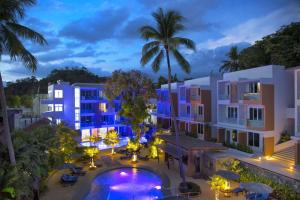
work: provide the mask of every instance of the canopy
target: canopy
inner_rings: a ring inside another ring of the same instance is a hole
[[[261,194],[268,193],[266,194],[272,193],[273,189],[269,186],[265,184],[261,183],[253,182],[241,182],[240,185],[240,187],[248,191],[259,193],[263,193]]]

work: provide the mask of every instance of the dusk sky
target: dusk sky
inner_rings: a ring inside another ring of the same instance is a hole
[[[42,33],[50,44],[44,47],[36,46],[26,43],[26,47],[32,51],[39,61],[38,69],[34,75],[40,78],[44,77],[53,69],[68,66],[84,66],[93,72],[101,76],[106,76],[116,69],[128,70],[133,68],[142,70],[155,79],[161,74],[166,74],[166,68],[162,67],[161,72],[154,74],[149,66],[142,68],[139,62],[144,41],[140,39],[138,30],[142,25],[153,24],[151,13],[160,7],[178,10],[185,18],[186,30],[179,34],[194,40],[197,45],[196,53],[182,50],[191,64],[191,74],[187,75],[173,62],[174,72],[181,78],[205,75],[211,72],[217,72],[221,62],[229,48],[235,44],[241,48],[246,47],[265,36],[278,30],[283,25],[287,25],[293,22],[300,21],[300,0],[294,0],[163,0],[43,0],[38,0],[37,5],[28,9],[26,18],[22,23]],[[5,82],[33,75],[28,71],[19,62],[10,62],[8,58],[4,56],[1,62],[1,69]]]

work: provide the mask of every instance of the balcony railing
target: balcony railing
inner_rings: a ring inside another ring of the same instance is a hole
[[[219,94],[219,100],[229,100],[230,98],[230,96],[226,94]]]
[[[243,96],[243,100],[259,100],[260,98],[260,93],[244,93]]]
[[[191,117],[192,120],[195,121],[203,121],[204,119],[204,115],[193,114]]]
[[[94,126],[95,123],[93,122],[81,122],[81,127],[87,127]]]
[[[200,100],[200,96],[196,94],[192,94],[194,95],[191,95],[191,100],[194,101]]]
[[[95,113],[95,111],[91,109],[81,109],[81,113],[86,113],[84,114],[89,113]]]
[[[97,96],[81,96],[81,100],[98,100],[101,99]]]
[[[248,127],[255,128],[263,128],[264,126],[264,121],[262,120],[247,120],[247,123]]]
[[[222,118],[221,117],[220,122],[233,124],[237,124],[238,123],[238,119],[236,118]]]

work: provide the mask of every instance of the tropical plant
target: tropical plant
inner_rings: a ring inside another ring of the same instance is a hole
[[[22,106],[24,106],[26,108],[32,108],[33,104],[33,100],[32,96],[26,95],[22,95],[20,101]]]
[[[190,39],[176,36],[178,32],[182,31],[184,29],[184,25],[182,23],[183,17],[176,11],[171,10],[164,12],[162,8],[160,8],[151,15],[155,18],[156,26],[154,27],[147,25],[140,28],[141,37],[147,41],[151,39],[151,41],[144,45],[142,51],[142,57],[140,61],[142,66],[143,66],[150,62],[150,60],[154,59],[151,65],[153,71],[158,72],[160,69],[163,60],[166,56],[168,75],[168,83],[169,97],[171,104],[171,117],[173,124],[175,128],[177,151],[179,159],[179,166],[180,174],[183,180],[183,184],[185,184],[185,176],[183,171],[182,156],[181,151],[178,145],[179,143],[179,135],[176,118],[175,119],[174,101],[171,96],[171,92],[172,70],[170,60],[170,54],[172,54],[179,65],[185,72],[190,73],[190,64],[178,50],[180,46],[184,46],[189,49],[194,50],[196,49],[194,42]]]
[[[15,185],[18,180],[17,171],[17,170],[15,167],[5,166],[4,167],[3,162],[0,167],[0,199],[2,200],[7,199],[7,200],[11,199],[15,199],[16,195]]]
[[[100,152],[98,147],[96,145],[97,142],[101,140],[101,137],[94,135],[93,135],[89,137],[90,146],[86,147],[84,151],[86,155],[88,155],[90,158],[90,166],[88,167],[92,168],[96,168],[95,164],[94,163],[94,157]]]
[[[223,61],[223,65],[220,67],[219,71],[222,72],[228,72],[237,71],[241,69],[241,66],[239,62],[239,54],[237,46],[233,46],[227,54],[228,60]]]
[[[22,39],[32,40],[31,41],[42,45],[46,44],[46,41],[41,34],[38,33],[25,26],[19,24],[18,21],[24,18],[25,14],[25,6],[32,6],[37,2],[34,0],[25,0],[21,1],[13,0],[2,0],[0,3],[0,22],[1,26],[0,33],[1,36],[0,41],[0,59],[3,52],[7,53],[11,60],[20,60],[28,70],[35,71],[37,66],[37,61],[35,57],[26,49],[22,43]],[[0,99],[3,116],[4,133],[7,147],[9,151],[10,161],[12,165],[16,165],[15,155],[11,139],[10,131],[8,121],[6,100],[5,96],[4,89],[1,72],[0,73]]]
[[[19,108],[21,105],[21,100],[20,96],[16,95],[11,95],[6,97],[7,99],[7,105],[11,108]]]
[[[105,144],[110,146],[112,147],[111,154],[114,154],[115,153],[114,150],[115,145],[119,144],[120,140],[119,135],[115,130],[109,130],[106,135],[104,141]]]
[[[154,134],[151,138],[149,144],[149,157],[152,158],[157,158],[159,156],[159,152],[158,145],[159,145],[163,143],[163,140],[156,136],[159,134],[158,132]]]
[[[58,135],[60,148],[60,151],[64,159],[64,162],[69,163],[73,162],[72,161],[72,156],[76,153],[76,149],[78,144],[76,140],[75,139],[76,136],[78,136],[77,132],[69,128],[62,123],[58,125],[56,131]]]

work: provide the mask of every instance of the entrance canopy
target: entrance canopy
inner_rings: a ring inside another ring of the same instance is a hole
[[[213,151],[226,150],[227,148],[218,143],[215,143],[202,140],[190,137],[190,136],[183,135],[179,135],[179,146],[180,146],[182,150],[187,151],[194,150]],[[176,145],[176,136],[174,135],[158,135],[159,138],[165,141],[166,144]]]

